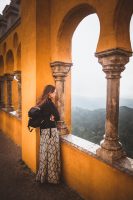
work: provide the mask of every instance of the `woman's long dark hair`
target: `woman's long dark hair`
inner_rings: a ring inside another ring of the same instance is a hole
[[[48,99],[49,95],[48,97],[49,93],[53,93],[55,90],[55,86],[51,85],[46,85],[41,96],[38,100],[36,105],[39,106],[40,106],[45,103]]]

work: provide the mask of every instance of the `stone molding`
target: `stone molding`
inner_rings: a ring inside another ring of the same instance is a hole
[[[72,65],[72,63],[67,63],[59,61],[54,61],[56,62],[51,63],[52,73],[53,71],[53,78],[54,76],[55,80],[59,80],[64,81],[66,76],[68,75],[68,71],[69,72]]]
[[[96,52],[95,55],[96,57],[100,58],[112,55],[116,54],[114,55],[122,55],[127,57],[131,57],[132,56],[132,52],[124,50],[125,49],[117,48],[111,48],[113,49],[108,49],[104,51],[100,52]]]

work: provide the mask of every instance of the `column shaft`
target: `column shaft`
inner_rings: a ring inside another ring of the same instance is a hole
[[[22,100],[21,93],[21,71],[15,71],[14,74],[18,84],[18,108],[17,113],[18,117],[21,117],[21,98]]]
[[[7,86],[7,106],[6,107],[8,112],[9,110],[9,112],[14,110],[14,108],[12,104],[12,85],[13,77],[15,77],[11,74],[6,74]]]
[[[112,162],[121,158],[125,156],[126,155],[122,147],[122,145],[119,141],[118,127],[119,117],[119,99],[120,79],[120,75],[122,71],[124,71],[125,67],[124,65],[128,62],[129,58],[129,54],[126,52],[122,50],[118,49],[113,49],[115,50],[109,50],[109,51],[96,54],[96,55],[99,59],[99,63],[103,65],[103,70],[106,74],[107,82],[107,91],[106,110],[105,131],[104,140],[102,140],[100,144],[101,146],[102,147],[97,150],[97,155],[106,160]]]
[[[0,108],[4,108],[5,107],[4,100],[4,79],[5,81],[4,76],[0,76]]]

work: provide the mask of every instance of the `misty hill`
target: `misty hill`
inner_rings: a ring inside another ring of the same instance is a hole
[[[82,96],[74,95],[72,97],[72,107],[79,107],[91,110],[103,108],[107,107],[106,106],[106,98],[91,98]],[[126,106],[132,108],[133,108],[133,99],[124,98],[120,98],[120,106]]]
[[[100,141],[103,139],[105,122],[105,109],[99,109],[93,110],[93,111],[77,107],[72,109],[72,126],[73,128],[71,133],[85,139],[97,144],[100,144]],[[121,106],[123,107],[120,107],[119,118],[119,134],[120,140],[129,157],[132,157],[133,159],[133,108],[129,108],[125,106]]]

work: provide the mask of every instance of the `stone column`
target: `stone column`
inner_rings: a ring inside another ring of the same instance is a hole
[[[60,114],[60,122],[59,120],[58,125],[60,128],[60,133],[63,134],[67,134],[68,132],[68,130],[65,123],[64,118],[64,94],[65,96],[64,89],[65,79],[68,74],[68,72],[69,72],[72,65],[72,63],[66,63],[58,61],[54,61],[56,62],[51,63],[52,73],[53,71],[53,76],[55,80],[55,82],[57,93],[57,97],[56,104]]]
[[[21,112],[22,114],[21,109],[21,98],[22,100],[21,95],[21,71],[15,71],[14,74],[16,81],[17,79],[18,85],[18,110],[16,111],[19,118],[20,116],[21,118]]]
[[[119,95],[120,81],[121,75],[120,77],[121,72],[125,70],[125,64],[128,63],[130,54],[129,52],[126,52],[120,49],[113,49],[103,52],[99,53],[95,53],[99,60],[99,63],[103,66],[103,70],[106,74],[107,82],[107,93],[106,108],[106,112],[105,131],[104,140],[102,140],[100,144],[101,146],[102,147],[97,150],[96,154],[105,160],[112,162],[126,156],[125,152],[124,152],[121,144],[119,141],[118,130],[119,110]]]
[[[4,83],[5,77],[4,76],[0,76],[0,108],[4,108],[5,107],[4,100]]]
[[[14,108],[12,104],[12,82],[14,78],[14,75],[10,74],[6,73],[8,74],[5,74],[7,83],[7,103],[6,107],[7,111],[10,111],[8,112],[13,111],[14,111]]]

